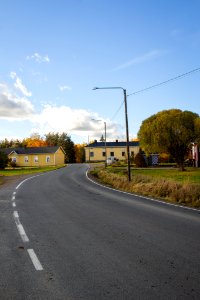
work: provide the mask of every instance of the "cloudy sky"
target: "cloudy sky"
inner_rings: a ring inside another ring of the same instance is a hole
[[[1,22],[0,29],[1,44],[0,51],[0,139],[7,138],[20,138],[29,137],[31,133],[37,132],[41,135],[50,132],[67,132],[74,142],[86,142],[95,138],[99,139],[104,131],[104,121],[107,126],[107,136],[109,140],[124,139],[125,135],[125,128],[123,96],[123,91],[119,89],[113,90],[92,90],[93,87],[124,87],[127,91],[129,126],[130,138],[136,137],[141,124],[144,119],[155,113],[164,109],[177,108],[184,110],[189,110],[200,114],[200,72],[194,72],[180,79],[144,92],[133,94],[138,91],[196,69],[200,68],[200,21],[199,16],[200,4],[198,0],[187,1],[183,0],[122,0],[62,0],[56,1],[38,0],[24,1],[8,0],[1,1],[0,18]]]

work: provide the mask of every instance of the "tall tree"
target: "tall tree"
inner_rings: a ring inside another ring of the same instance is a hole
[[[171,109],[159,112],[143,121],[138,134],[142,148],[148,153],[157,152],[166,152],[170,154],[174,159],[181,170],[184,170],[184,161],[189,149],[190,143],[195,141],[199,139],[200,127],[199,115],[190,111],[182,111],[178,109]]]
[[[45,140],[48,146],[62,146],[66,154],[65,161],[67,163],[73,163],[76,161],[75,158],[75,147],[73,141],[72,141],[70,136],[68,136],[68,134],[63,132],[62,134],[56,133],[53,132],[52,134],[51,132],[45,135],[46,139]]]
[[[47,142],[37,133],[33,133],[30,137],[23,140],[23,145],[26,147],[42,147],[47,146]]]
[[[7,165],[9,161],[8,157],[4,152],[0,151],[0,169],[4,169]]]
[[[87,145],[85,144],[76,144],[75,147],[75,153],[76,161],[77,163],[81,163],[85,162],[85,148],[83,148]]]

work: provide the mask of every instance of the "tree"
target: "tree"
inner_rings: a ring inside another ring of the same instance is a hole
[[[8,157],[4,152],[0,151],[0,169],[4,169],[7,165],[9,160]]]
[[[48,146],[62,146],[62,147],[66,154],[65,161],[67,163],[74,163],[75,161],[75,147],[73,141],[72,141],[70,136],[63,132],[62,134],[56,133],[49,133],[45,135],[46,139],[45,140]]]
[[[200,138],[199,134],[200,132],[200,126],[199,115],[195,113],[188,111],[182,111],[178,109],[171,109],[159,112],[143,121],[138,134],[140,141],[141,146],[147,154],[154,152],[166,152],[170,154],[174,159],[180,169],[184,171],[184,161],[188,152],[190,143],[195,141]]]
[[[85,148],[83,148],[87,145],[85,144],[76,144],[75,147],[75,153],[76,161],[77,163],[81,163],[85,162]]]
[[[37,133],[32,133],[30,137],[23,140],[22,145],[22,146],[27,147],[42,147],[47,146],[46,140],[45,142],[44,139]]]

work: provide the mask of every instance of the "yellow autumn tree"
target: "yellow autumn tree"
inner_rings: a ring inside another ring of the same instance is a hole
[[[75,147],[75,153],[76,163],[81,163],[85,162],[85,149],[83,148],[87,145],[84,143],[82,144],[76,144]]]

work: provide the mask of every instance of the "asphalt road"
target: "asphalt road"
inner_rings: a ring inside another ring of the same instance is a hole
[[[200,211],[191,210],[168,205],[119,192],[99,186],[88,180],[86,176],[87,165],[69,165],[71,166],[32,178],[17,186],[19,182],[0,189],[0,299],[12,299],[16,300],[31,299],[71,299],[76,300],[83,299],[87,300],[104,299],[200,299]]]

